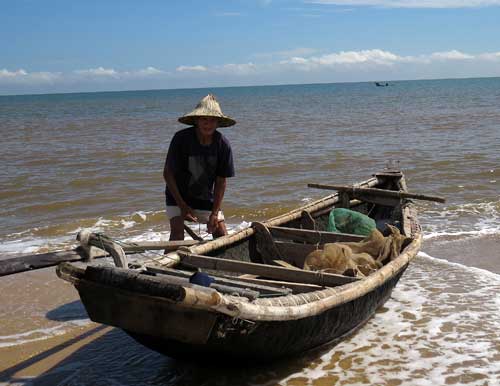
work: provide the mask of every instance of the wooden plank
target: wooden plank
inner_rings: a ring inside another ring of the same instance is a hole
[[[293,242],[279,241],[275,241],[275,244],[284,260],[288,263],[291,263],[293,266],[301,268],[304,266],[304,261],[308,254],[320,247],[316,244],[302,244]]]
[[[251,227],[255,230],[256,246],[264,263],[270,264],[274,264],[273,261],[277,259],[282,259],[278,249],[276,247],[272,236],[268,228],[263,224],[259,222],[253,222]]]
[[[216,290],[221,293],[230,294],[236,294],[240,296],[246,297],[251,300],[254,300],[260,296],[260,293],[254,289],[251,289],[246,286],[237,286],[231,285],[227,280],[224,284],[220,279],[219,282],[215,281],[205,288],[211,288]],[[199,284],[191,283],[190,281],[190,277],[184,277],[175,275],[171,275],[164,272],[153,272],[149,270],[150,274],[168,283],[177,285],[185,287],[195,288],[199,288]]]
[[[55,266],[63,262],[73,262],[87,259],[81,246],[75,249],[66,251],[58,251],[40,254],[25,255],[6,259],[0,257],[0,277],[32,270],[40,269]],[[148,250],[163,250],[170,252],[177,250],[180,246],[190,246],[200,243],[193,240],[187,240],[183,241],[172,241],[150,242],[131,243],[125,244],[122,248],[127,254],[131,254]],[[92,257],[94,258],[101,258],[111,256],[103,250],[102,253]]]
[[[258,275],[266,278],[324,286],[336,286],[360,280],[357,278],[314,271],[307,271],[299,269],[292,269],[275,266],[224,259],[217,258],[193,254],[183,251],[177,251],[182,263],[187,264],[201,268]]]
[[[283,260],[274,260],[274,264],[275,263],[280,266],[287,268],[294,269],[301,269]]]
[[[260,292],[264,294],[272,294],[284,296],[292,292],[290,289],[281,289],[269,286],[263,284],[259,284],[251,283],[239,280],[238,277],[229,277],[209,274],[214,278],[216,284],[226,285],[239,288],[249,289]],[[159,274],[176,276],[187,279],[193,274],[193,272],[187,271],[178,270],[169,268],[160,268],[147,266],[147,270]]]
[[[351,197],[356,198],[357,194],[376,195],[384,197],[403,198],[432,201],[436,202],[445,203],[445,198],[437,196],[423,195],[425,194],[410,193],[402,191],[394,191],[382,189],[372,188],[364,188],[356,187],[345,185],[327,185],[323,184],[309,183],[308,187],[321,189],[332,190],[336,190],[341,192],[345,192],[349,193]]]
[[[295,228],[277,227],[270,226],[268,229],[273,236],[292,240],[299,242],[306,242],[311,244],[324,243],[329,243],[343,241],[361,241],[366,237],[357,235],[349,234],[318,231],[299,229]]]
[[[66,262],[82,260],[82,256],[78,253],[82,250],[77,248],[76,250],[60,251],[41,254],[28,255],[7,259],[0,260],[0,276],[4,276],[22,272],[54,266],[62,262]]]
[[[244,281],[252,283],[261,283],[267,286],[273,286],[279,288],[291,289],[294,294],[299,293],[305,293],[319,290],[324,289],[324,287],[312,284],[298,283],[274,280],[264,279],[255,275],[246,274],[237,277],[239,281]]]
[[[125,252],[142,252],[148,250],[165,250],[168,252],[174,251],[183,246],[187,246],[187,247],[199,244],[199,242],[195,240],[181,240],[179,241],[154,241],[132,242],[134,243],[129,242],[121,243],[123,248]]]

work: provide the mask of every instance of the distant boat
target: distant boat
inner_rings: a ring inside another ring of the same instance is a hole
[[[378,87],[385,87],[389,86],[389,83],[385,82],[375,82],[375,85]]]

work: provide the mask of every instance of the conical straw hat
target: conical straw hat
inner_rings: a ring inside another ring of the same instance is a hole
[[[221,109],[219,104],[213,95],[209,94],[201,100],[193,111],[179,118],[178,121],[185,124],[191,125],[195,125],[197,117],[215,117],[219,119],[219,127],[228,127],[234,125],[236,121],[222,113]]]

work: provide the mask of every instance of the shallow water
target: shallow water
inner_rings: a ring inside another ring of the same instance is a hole
[[[494,385],[499,377],[500,253],[500,159],[500,78],[483,79],[397,82],[392,87],[378,88],[369,83],[262,87],[10,97],[0,97],[0,218],[0,258],[72,247],[77,230],[88,227],[120,239],[139,240],[169,238],[163,207],[162,167],[170,138],[181,126],[174,121],[211,90],[220,98],[224,112],[239,120],[235,128],[221,129],[233,145],[237,177],[228,181],[224,212],[232,230],[246,226],[251,221],[273,216],[325,193],[305,188],[307,182],[348,183],[359,181],[384,168],[388,160],[396,160],[405,172],[410,191],[447,197],[447,204],[417,203],[425,235],[422,253],[412,264],[386,304],[357,334],[334,348],[264,367],[226,368],[223,364],[216,368],[177,362],[141,347],[119,330],[101,327],[89,321],[74,289],[48,269],[0,278],[0,382],[19,384],[172,384],[228,384],[303,385],[361,384],[420,385],[449,384]],[[204,232],[204,226],[193,225],[195,232]]]

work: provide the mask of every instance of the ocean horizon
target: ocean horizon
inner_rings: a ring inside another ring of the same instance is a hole
[[[262,87],[291,86],[325,85],[334,84],[348,84],[365,83],[388,82],[401,82],[424,81],[445,81],[462,80],[489,79],[500,78],[497,76],[482,76],[480,77],[469,76],[465,77],[457,77],[443,78],[439,77],[435,78],[425,78],[403,79],[395,78],[367,80],[362,80],[327,82],[297,83],[256,84],[221,86],[186,87],[135,89],[126,89],[86,91],[74,91],[52,92],[26,93],[12,93],[2,94],[0,89],[0,97],[25,96],[59,95],[76,94],[110,93],[131,92],[179,91],[186,90],[202,90],[240,88]]]

